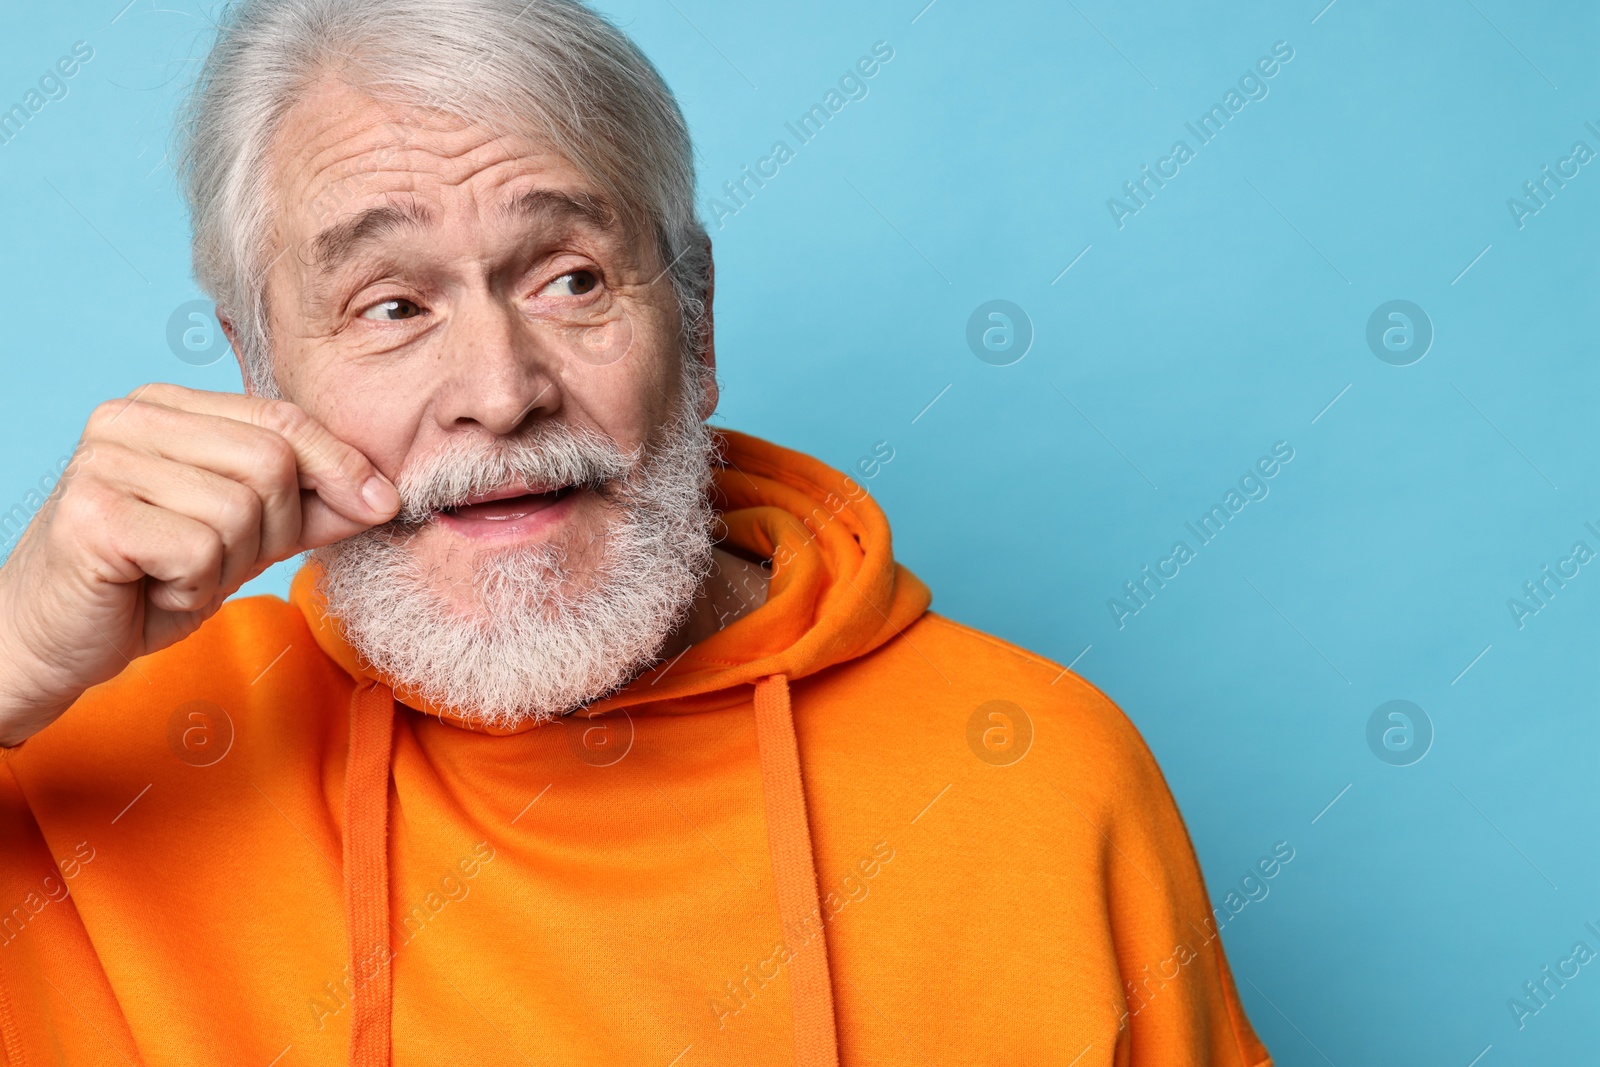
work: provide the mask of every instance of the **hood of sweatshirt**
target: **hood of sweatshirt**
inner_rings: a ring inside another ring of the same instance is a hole
[[[802,929],[818,907],[817,882],[788,683],[867,654],[900,633],[927,609],[931,596],[926,586],[893,558],[888,520],[862,485],[814,459],[744,434],[723,430],[712,492],[726,530],[723,547],[772,563],[768,595],[762,606],[576,713],[583,716],[682,714],[750,699],[751,687],[778,910],[786,930]],[[350,742],[345,791],[345,906],[354,989],[349,1063],[363,1067],[386,1067],[390,1063],[392,992],[387,842],[390,760],[396,702],[462,729],[501,735],[551,727],[535,722],[493,730],[471,722],[457,709],[434,705],[372,668],[347,641],[317,590],[318,568],[309,564],[295,577],[290,600],[303,613],[321,649],[357,682],[350,701]],[[797,1067],[833,1067],[837,1062],[837,1039],[824,937],[808,938],[789,964]]]

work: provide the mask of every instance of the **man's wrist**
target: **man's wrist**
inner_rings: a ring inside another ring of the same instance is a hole
[[[30,654],[15,626],[2,596],[0,596],[0,751],[16,748],[59,715],[70,704],[51,706],[54,702],[42,699],[35,683],[17,670],[18,661],[26,659]]]

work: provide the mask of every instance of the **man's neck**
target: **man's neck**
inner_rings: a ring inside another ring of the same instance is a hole
[[[658,657],[663,661],[671,661],[689,648],[763,605],[766,600],[770,575],[768,568],[719,548],[713,548],[713,570],[702,584],[684,623],[668,637]]]

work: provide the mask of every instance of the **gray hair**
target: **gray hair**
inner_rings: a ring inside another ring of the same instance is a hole
[[[198,282],[233,326],[249,383],[261,395],[275,396],[265,292],[274,203],[267,157],[281,120],[310,84],[330,73],[374,97],[432,108],[487,128],[528,134],[551,146],[597,185],[637,233],[652,235],[677,299],[685,358],[697,358],[704,345],[711,263],[708,235],[696,216],[693,149],[683,116],[659,72],[621,30],[576,0],[235,0],[222,13],[215,42],[179,113],[176,165],[193,224],[193,269]],[[313,206],[331,214],[336,203]]]

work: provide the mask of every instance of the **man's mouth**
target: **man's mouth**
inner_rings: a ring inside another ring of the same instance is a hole
[[[574,496],[584,491],[580,485],[568,485],[551,488],[516,486],[471,497],[457,505],[438,510],[435,514],[439,521],[461,533],[477,537],[490,537],[530,533],[547,525],[569,509]]]

